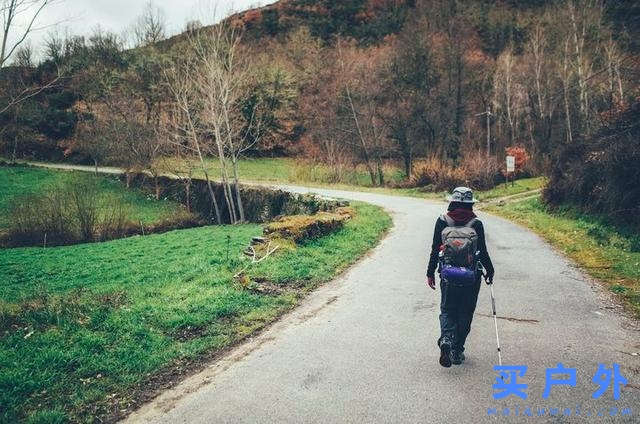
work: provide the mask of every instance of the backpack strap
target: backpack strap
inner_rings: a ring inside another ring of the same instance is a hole
[[[443,214],[439,217],[448,224],[446,225],[450,227],[455,227],[456,225],[455,221],[447,214]],[[471,220],[467,222],[464,226],[470,228],[476,223],[477,219],[478,218],[472,218]]]
[[[477,218],[472,218],[469,222],[468,221],[466,225],[465,223],[465,227],[471,228],[475,223],[477,220]]]
[[[448,227],[455,227],[455,221],[447,214],[443,214],[439,217],[444,221],[445,221]]]

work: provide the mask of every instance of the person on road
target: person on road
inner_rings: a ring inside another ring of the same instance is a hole
[[[472,190],[466,187],[457,187],[448,198],[449,202],[448,211],[437,219],[435,226],[431,252],[427,272],[427,283],[430,288],[436,290],[435,273],[437,266],[440,276],[441,300],[440,326],[442,331],[437,343],[441,352],[439,362],[443,367],[450,367],[452,363],[458,365],[464,361],[464,345],[470,329],[481,283],[482,265],[486,271],[486,284],[493,284],[494,269],[487,249],[483,224],[473,212],[474,199]]]

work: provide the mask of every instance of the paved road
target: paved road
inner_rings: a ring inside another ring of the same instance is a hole
[[[528,384],[526,401],[513,396],[495,401],[492,388],[496,375],[492,368],[497,362],[488,288],[483,287],[467,348],[467,360],[463,366],[445,369],[438,366],[437,340],[439,293],[424,287],[424,272],[435,219],[445,204],[376,194],[313,189],[320,194],[377,203],[393,213],[394,227],[380,245],[347,273],[313,293],[305,303],[268,330],[129,416],[128,423],[237,423],[302,422],[325,423],[362,422],[478,423],[504,420],[488,414],[488,408],[519,408],[522,414],[528,406],[535,415],[538,408],[580,408],[581,417],[548,415],[530,420],[546,422],[582,421],[588,412],[592,422],[640,422],[640,344],[640,333],[624,318],[609,296],[543,241],[525,229],[498,218],[482,215],[488,234],[488,245],[497,270],[495,290],[499,315],[509,319],[499,319],[504,363],[529,366],[522,382]],[[596,387],[591,380],[599,363],[610,365],[617,362],[631,386],[624,387],[619,400],[614,402],[611,388],[600,399],[591,399]],[[549,399],[542,399],[546,369],[559,363],[577,369],[577,387],[553,385]],[[592,417],[603,407],[631,408],[632,415],[624,417]],[[298,192],[307,189],[287,187]]]

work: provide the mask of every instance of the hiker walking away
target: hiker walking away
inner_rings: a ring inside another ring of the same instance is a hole
[[[466,187],[457,187],[448,198],[449,202],[448,211],[437,219],[435,226],[432,247],[427,273],[427,283],[432,289],[436,288],[435,277],[436,265],[439,269],[441,293],[440,318],[441,335],[437,342],[441,352],[439,363],[445,367],[450,367],[452,363],[458,365],[464,361],[464,345],[470,329],[481,283],[482,269],[481,264],[486,270],[486,280],[488,285],[493,283],[494,269],[487,250],[483,225],[473,212],[474,199],[472,190]]]

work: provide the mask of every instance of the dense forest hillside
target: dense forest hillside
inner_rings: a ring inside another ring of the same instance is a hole
[[[366,45],[381,41],[387,35],[396,33],[401,30],[408,16],[416,6],[416,0],[281,0],[266,6],[237,13],[229,18],[235,26],[241,27],[246,31],[245,40],[259,41],[262,37],[282,37],[302,27],[309,28],[311,35],[328,42],[336,36],[353,38]],[[183,35],[176,36],[179,40]]]
[[[236,116],[229,140],[236,139],[237,155],[297,155],[331,165],[340,181],[340,173],[355,166],[365,166],[374,185],[387,185],[381,167],[390,160],[403,164],[406,185],[446,186],[460,182],[489,187],[501,179],[506,148],[518,150],[523,173],[549,172],[567,188],[573,184],[562,171],[567,167],[560,158],[590,157],[584,149],[603,149],[599,140],[613,126],[617,119],[628,120],[640,94],[638,48],[640,7],[634,1],[570,0],[489,1],[485,0],[281,0],[271,5],[238,13],[213,27],[203,27],[197,20],[189,23],[182,34],[166,39],[153,23],[158,11],[147,10],[133,46],[112,33],[95,33],[86,37],[49,38],[44,61],[36,65],[26,50],[16,54],[14,67],[2,69],[5,99],[21,89],[56,82],[1,114],[4,155],[112,163],[131,168],[149,168],[161,156],[186,154],[174,150],[184,144],[184,127],[176,130],[176,122],[193,104],[181,103],[175,80],[185,65],[206,67],[202,34],[219,34],[218,28],[225,27],[224,48],[234,47],[234,64],[243,76],[234,104]],[[214,126],[194,135],[206,140],[216,139]],[[217,157],[219,150],[212,149],[204,154]],[[557,190],[548,199],[559,198]],[[217,56],[222,63],[230,57]]]

